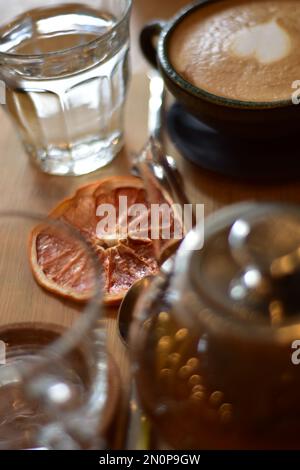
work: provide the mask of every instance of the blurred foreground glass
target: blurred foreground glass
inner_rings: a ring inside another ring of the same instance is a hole
[[[6,108],[16,124],[27,151],[37,165],[46,173],[61,175],[81,175],[97,170],[112,161],[123,145],[123,111],[129,73],[128,55],[129,47],[129,20],[132,0],[50,0],[45,3],[41,0],[12,0],[1,8],[0,29],[0,78],[6,86]]]
[[[229,449],[278,449],[300,449],[300,365],[300,291],[300,207],[272,204],[241,204],[217,213],[206,222],[206,241],[203,251],[190,251],[198,244],[201,231],[197,230],[189,234],[177,254],[174,271],[170,275],[156,278],[138,305],[132,336],[132,355],[139,399],[153,427],[153,435],[174,449],[206,449],[210,450]]]
[[[36,448],[59,449],[99,449],[105,447],[105,434],[116,398],[113,392],[107,407],[107,398],[109,390],[108,362],[106,354],[106,337],[105,330],[101,325],[101,274],[96,260],[83,240],[65,225],[49,221],[42,221],[63,240],[72,240],[73,251],[83,254],[89,267],[91,292],[92,297],[89,303],[75,304],[47,292],[37,284],[34,278],[29,258],[29,242],[31,230],[42,222],[38,217],[24,214],[8,214],[0,213],[0,274],[1,278],[0,293],[1,304],[0,321],[0,449],[27,449]],[[66,257],[63,267],[69,262]],[[77,272],[75,263],[73,273]]]

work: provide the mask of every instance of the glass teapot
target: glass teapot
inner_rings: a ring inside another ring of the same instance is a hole
[[[156,436],[175,449],[279,449],[300,448],[300,368],[298,364],[300,337],[300,207],[271,204],[241,204],[225,209],[206,221],[204,250],[196,250],[201,244],[199,227],[187,236],[177,254],[172,271],[155,278],[137,306],[131,337],[132,355],[139,399],[144,410],[151,421]]]

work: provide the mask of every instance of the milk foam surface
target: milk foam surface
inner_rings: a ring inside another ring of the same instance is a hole
[[[291,49],[291,39],[287,32],[277,24],[276,20],[273,20],[267,23],[243,29],[234,34],[231,49],[232,53],[240,57],[255,57],[260,63],[265,64],[271,63],[282,59],[288,55]]]
[[[269,102],[283,100],[290,100],[294,91],[291,84],[300,79],[300,0],[226,0],[204,6],[181,21],[172,34],[169,47],[171,63],[177,72],[190,83],[213,94],[231,99],[255,102]]]

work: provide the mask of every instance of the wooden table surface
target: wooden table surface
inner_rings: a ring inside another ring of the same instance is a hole
[[[0,186],[1,190],[0,203],[0,209],[12,209],[25,210],[45,214],[63,198],[73,193],[79,186],[110,175],[125,174],[129,172],[130,158],[131,152],[140,150],[147,137],[148,66],[141,56],[138,46],[138,35],[141,27],[145,22],[154,17],[167,18],[171,16],[182,6],[189,2],[185,0],[135,0],[132,21],[132,63],[133,73],[127,105],[126,118],[126,144],[125,148],[112,164],[103,170],[84,177],[54,177],[43,174],[29,163],[11,123],[2,109],[0,113]],[[225,205],[244,200],[272,200],[300,202],[300,192],[298,184],[280,184],[269,186],[256,186],[227,179],[211,174],[183,160],[169,141],[167,151],[176,158],[185,180],[187,192],[191,201],[195,203],[205,203],[206,215]],[[120,368],[123,381],[123,389],[125,400],[128,389],[129,366],[127,354],[117,335],[116,324],[116,310],[107,311],[107,323],[110,349],[113,353]]]

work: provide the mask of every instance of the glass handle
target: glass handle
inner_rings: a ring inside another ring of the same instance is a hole
[[[166,92],[163,80],[159,73],[153,73],[150,78],[150,89],[149,110],[148,123],[149,131],[149,135],[162,144],[162,133],[164,114],[164,105]]]

